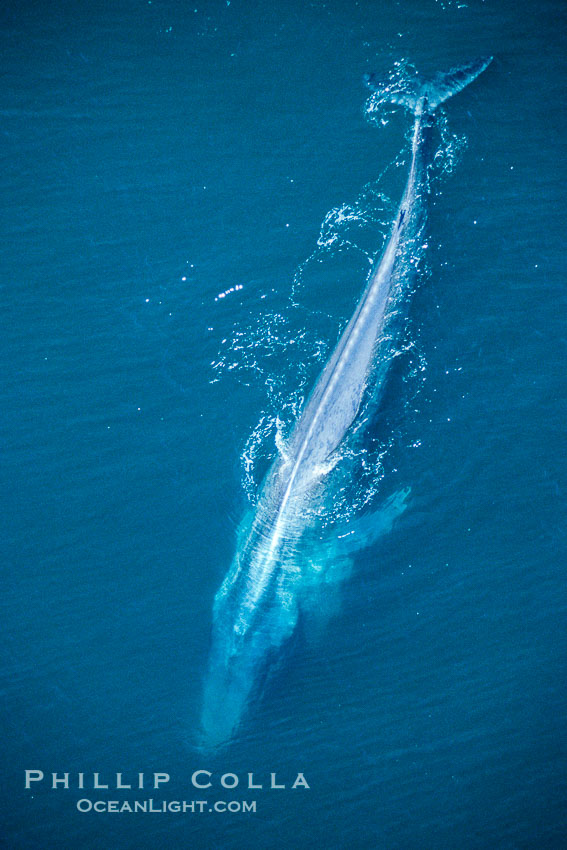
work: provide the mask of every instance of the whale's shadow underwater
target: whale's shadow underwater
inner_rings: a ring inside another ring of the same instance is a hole
[[[492,60],[486,57],[423,82],[416,79],[383,85],[370,74],[365,77],[367,85],[386,101],[404,106],[414,115],[411,162],[405,189],[383,252],[373,264],[360,301],[309,396],[287,442],[264,479],[255,508],[244,517],[238,529],[235,558],[214,600],[212,640],[201,715],[201,746],[211,749],[231,741],[262,683],[296,628],[300,612],[324,611],[326,596],[332,596],[331,588],[347,578],[352,565],[352,553],[372,544],[407,507],[409,489],[393,495],[379,512],[332,530],[324,540],[313,533],[313,518],[333,495],[328,489],[329,471],[340,461],[340,448],[353,434],[364,393],[371,382],[377,400],[390,363],[380,348],[391,314],[407,292],[407,281],[425,247],[423,238],[430,190],[428,173],[433,147],[430,141],[437,108],[479,76]]]

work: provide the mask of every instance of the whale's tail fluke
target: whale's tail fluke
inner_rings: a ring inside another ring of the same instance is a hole
[[[463,66],[451,69],[448,73],[439,73],[429,82],[425,84],[425,89],[423,93],[427,98],[427,106],[432,112],[442,103],[463,89],[477,78],[491,63],[493,56],[480,58]]]
[[[491,62],[493,56],[476,59],[469,63],[453,68],[447,72],[439,72],[430,80],[422,80],[417,76],[410,80],[405,79],[397,84],[385,83],[374,74],[368,73],[364,74],[364,81],[368,88],[381,94],[384,99],[403,106],[415,113],[419,103],[423,103],[428,112],[434,112],[438,106],[463,89],[483,72]]]

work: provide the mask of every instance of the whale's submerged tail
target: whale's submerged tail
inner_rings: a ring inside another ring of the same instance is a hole
[[[405,80],[403,85],[387,86],[374,74],[368,73],[364,75],[364,82],[371,90],[386,93],[388,99],[393,103],[402,105],[413,112],[416,111],[417,104],[425,98],[427,111],[433,112],[438,106],[463,89],[477,78],[488,66],[494,57],[490,56],[477,59],[469,63],[453,68],[447,72],[439,72],[429,80],[422,80],[418,77],[410,81]]]

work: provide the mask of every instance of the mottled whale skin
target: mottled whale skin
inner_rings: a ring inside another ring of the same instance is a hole
[[[393,92],[391,99],[411,109],[414,115],[411,163],[405,188],[388,240],[378,263],[374,263],[361,299],[313,389],[291,435],[285,454],[275,461],[262,486],[254,514],[246,516],[239,527],[235,558],[214,600],[212,644],[205,685],[201,721],[203,746],[213,747],[227,743],[234,734],[268,666],[277,658],[278,650],[291,635],[296,624],[302,580],[304,576],[300,546],[309,506],[320,492],[330,454],[339,446],[357,415],[372,366],[377,343],[383,331],[396,280],[400,277],[399,263],[407,262],[408,247],[420,237],[425,221],[429,157],[428,137],[436,107],[479,75],[491,60],[483,59],[436,77],[413,94],[406,91]]]

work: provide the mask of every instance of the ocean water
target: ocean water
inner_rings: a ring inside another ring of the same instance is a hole
[[[252,2],[5,2],[1,9],[3,215],[1,273],[3,311],[1,409],[3,578],[2,690],[4,710],[1,832],[5,846],[17,848],[377,848],[560,848],[566,832],[566,446],[565,137],[565,5],[557,1]],[[365,115],[364,71],[386,74],[401,61],[429,74],[489,53],[495,61],[476,82],[442,109],[438,172],[430,200],[426,260],[407,294],[407,317],[384,393],[359,447],[370,466],[335,503],[371,516],[395,493],[410,490],[406,508],[371,546],[354,554],[350,574],[321,601],[320,620],[302,622],[229,746],[213,753],[199,749],[197,735],[210,642],[213,599],[235,553],[237,527],[308,392],[362,291],[371,256],[383,243],[408,170],[410,118],[398,109]],[[80,813],[77,801],[207,799],[203,813]],[[216,801],[257,801],[257,812],[210,812]],[[213,787],[201,792],[190,785],[194,770],[211,771]],[[115,790],[117,771],[126,783],[144,772],[145,789]],[[49,787],[51,773],[69,772],[69,789]],[[25,789],[25,770],[42,770],[47,778]],[[153,771],[169,773],[170,783],[148,790]],[[231,791],[219,784],[227,772],[241,780]],[[93,791],[93,771],[111,789]],[[290,789],[299,771],[311,787]],[[272,772],[285,789],[268,789]],[[248,772],[263,789],[247,789]]]

